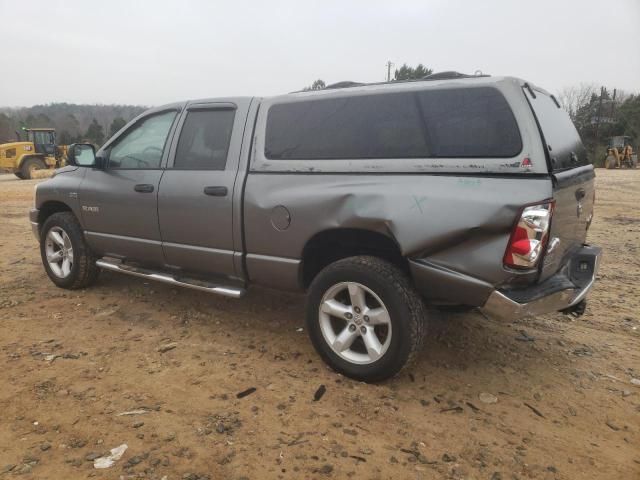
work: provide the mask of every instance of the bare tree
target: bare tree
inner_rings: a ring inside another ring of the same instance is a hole
[[[568,112],[571,118],[575,121],[578,109],[589,102],[593,94],[596,94],[599,90],[595,84],[591,83],[580,83],[579,85],[573,86],[565,87],[558,93],[557,98],[562,107]]]

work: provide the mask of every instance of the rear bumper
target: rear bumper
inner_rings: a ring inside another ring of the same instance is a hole
[[[513,290],[493,290],[486,302],[479,310],[491,317],[502,320],[513,320],[521,317],[539,315],[567,309],[576,305],[583,301],[595,283],[596,276],[602,253],[600,247],[582,246],[570,259],[563,269],[555,275],[544,282],[525,289]]]

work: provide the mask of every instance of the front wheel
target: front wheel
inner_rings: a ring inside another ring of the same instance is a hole
[[[41,229],[40,246],[42,261],[49,278],[59,287],[67,289],[75,289],[87,287],[96,280],[100,269],[95,265],[96,259],[85,241],[81,227],[72,212],[60,212],[52,215],[45,221]]]
[[[319,355],[335,370],[354,379],[371,382],[379,381],[392,377],[413,359],[422,346],[426,328],[426,311],[423,301],[411,284],[407,276],[395,265],[379,258],[368,256],[356,256],[337,261],[321,271],[311,284],[307,305],[306,325],[312,342]]]

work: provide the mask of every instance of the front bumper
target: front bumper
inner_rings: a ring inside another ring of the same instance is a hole
[[[584,246],[573,255],[563,269],[555,275],[541,283],[526,289],[512,290],[493,290],[486,302],[480,309],[485,314],[493,318],[504,320],[512,320],[523,317],[539,315],[569,309],[584,300],[594,284],[602,253],[600,247]]]
[[[29,212],[30,224],[31,224],[32,232],[38,242],[40,240],[38,219],[39,211],[39,210],[35,208],[31,208]]]

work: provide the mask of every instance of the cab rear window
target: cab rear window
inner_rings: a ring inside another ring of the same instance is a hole
[[[274,160],[294,159],[307,160],[338,159],[467,158],[471,157],[498,158],[517,156],[523,148],[517,123],[507,102],[498,89],[487,87],[474,88],[413,91],[313,99],[273,105],[268,111],[265,147],[265,157]]]

